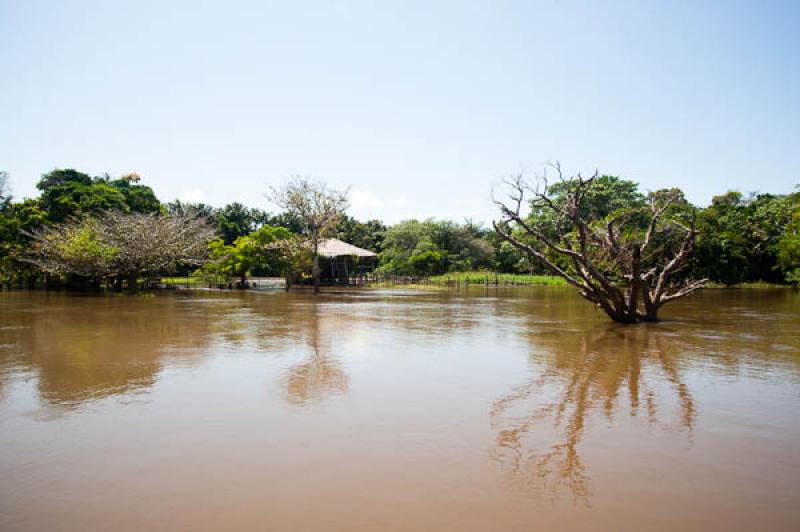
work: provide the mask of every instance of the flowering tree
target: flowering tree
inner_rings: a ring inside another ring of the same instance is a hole
[[[204,261],[207,251],[207,245],[213,234],[212,228],[201,218],[179,215],[171,216],[113,211],[107,211],[96,217],[70,220],[58,225],[45,227],[30,233],[32,244],[24,259],[50,274],[71,276],[98,281],[114,278],[121,287],[121,280],[127,280],[129,289],[133,290],[137,288],[139,277],[169,271],[182,264],[199,264]]]

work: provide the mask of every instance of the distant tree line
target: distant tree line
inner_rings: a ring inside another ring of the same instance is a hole
[[[135,283],[135,276],[198,274],[244,280],[250,275],[285,275],[311,267],[303,253],[310,226],[284,201],[285,212],[271,213],[235,202],[221,207],[176,201],[163,204],[136,173],[115,177],[107,175],[93,177],[72,169],[57,169],[43,175],[38,183],[39,197],[17,201],[11,195],[9,175],[0,171],[0,283],[8,285],[33,285],[46,279],[68,284],[114,285]],[[696,277],[728,285],[746,282],[800,283],[800,192],[785,195],[726,193],[714,198],[708,207],[691,206],[678,189],[671,189],[671,209],[693,214],[696,233],[689,267]],[[493,230],[468,220],[406,220],[389,226],[378,220],[359,221],[340,213],[325,234],[378,253],[380,274],[424,276],[459,271],[485,270],[507,273],[548,273],[546,267]],[[639,190],[637,183],[612,176],[598,175],[580,206],[592,220],[601,220],[621,211],[642,212],[653,197]],[[524,204],[524,221],[553,237],[566,235],[568,221],[537,203]],[[520,230],[507,227],[519,241],[536,247],[556,264],[564,260]],[[568,183],[558,182],[548,185],[547,196],[557,199],[569,190]],[[176,245],[178,236],[187,239],[183,247]]]

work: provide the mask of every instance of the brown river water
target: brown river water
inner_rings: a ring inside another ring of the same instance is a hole
[[[800,293],[792,290],[708,290],[667,307],[661,323],[618,327],[565,288],[498,289],[478,287],[465,291],[367,290],[329,294],[208,292],[156,294],[133,297],[0,292],[0,531],[256,530],[297,531],[570,531],[575,530],[800,531]]]

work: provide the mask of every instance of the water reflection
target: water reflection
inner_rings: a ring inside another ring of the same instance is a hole
[[[528,318],[520,333],[532,346],[530,379],[493,402],[489,416],[497,437],[490,455],[510,473],[510,478],[524,488],[542,491],[554,498],[565,493],[589,503],[591,474],[582,457],[581,446],[589,431],[612,427],[619,431],[626,417],[630,423],[643,422],[675,434],[681,433],[690,446],[699,411],[695,388],[714,375],[753,378],[772,381],[789,378],[797,382],[800,347],[800,324],[797,317],[797,298],[790,292],[767,293],[710,293],[675,306],[672,318],[661,323],[629,327],[597,323],[583,308],[561,308],[561,319],[547,325],[537,320],[542,308],[527,308]],[[746,326],[741,319],[744,314],[751,321]],[[695,390],[687,381],[692,376]],[[739,306],[747,297],[749,305]],[[605,427],[596,422],[605,418]]]
[[[454,292],[361,292],[333,294],[205,292],[136,297],[72,297],[34,292],[0,294],[0,529],[160,529],[169,530],[270,529],[608,530],[686,530],[797,530],[800,519],[796,497],[799,462],[800,297],[789,291],[713,291],[669,307],[662,324],[614,327],[568,289],[495,290],[482,287]],[[570,495],[591,505],[573,505]],[[497,462],[487,464],[487,447]]]
[[[290,404],[303,405],[313,402],[320,402],[330,396],[344,393],[348,390],[349,378],[342,368],[340,360],[335,354],[333,348],[334,333],[352,322],[335,312],[327,312],[322,304],[311,303],[304,314],[307,318],[300,324],[307,344],[310,348],[310,353],[303,361],[291,367],[286,373],[286,399]]]
[[[149,297],[133,298],[109,297],[84,297],[53,294],[24,294],[25,301],[19,306],[14,300],[22,294],[6,295],[2,302],[13,310],[2,313],[4,325],[0,329],[0,383],[11,382],[13,374],[30,373],[36,376],[36,388],[41,399],[50,406],[73,408],[86,402],[151,387],[164,363],[164,357],[184,357],[188,362],[207,345],[213,315],[196,314],[181,299]]]
[[[678,428],[690,433],[696,418],[696,406],[691,391],[682,379],[678,359],[682,351],[681,344],[675,336],[644,327],[610,327],[593,334],[574,333],[546,334],[539,337],[541,347],[549,352],[543,357],[534,355],[533,364],[541,367],[536,376],[493,403],[490,414],[492,425],[498,432],[493,455],[519,479],[530,487],[541,488],[555,494],[566,488],[577,498],[585,498],[590,494],[589,477],[579,452],[579,446],[585,434],[588,419],[594,411],[599,411],[610,421],[618,411],[624,410],[634,418],[642,413],[650,424],[662,423],[670,414],[670,398],[678,411]],[[542,434],[541,423],[552,426],[552,443],[530,447],[526,439],[531,433]]]

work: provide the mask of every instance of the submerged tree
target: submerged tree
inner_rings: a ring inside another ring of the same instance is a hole
[[[119,279],[127,279],[129,289],[135,289],[138,277],[172,271],[179,265],[200,265],[206,257],[208,243],[213,235],[213,230],[204,219],[187,216],[165,216],[135,213],[129,214],[111,211],[102,214],[98,218],[104,240],[120,250],[114,260],[114,266]]]
[[[306,177],[295,176],[286,185],[279,189],[271,189],[271,200],[299,221],[305,235],[308,239],[312,255],[312,273],[314,292],[319,292],[320,280],[319,253],[319,244],[325,238],[331,235],[336,228],[340,219],[349,205],[348,198],[348,190],[341,191],[330,188],[325,183],[314,181]]]
[[[703,287],[706,280],[694,280],[686,274],[697,234],[694,213],[687,213],[687,206],[680,189],[658,191],[648,195],[644,201],[598,211],[592,208],[587,200],[599,178],[597,174],[587,179],[579,176],[569,179],[563,177],[560,166],[555,164],[560,183],[549,187],[545,177],[541,186],[534,186],[520,174],[507,180],[506,184],[511,190],[508,203],[495,199],[504,219],[493,223],[496,232],[504,239],[543,265],[549,272],[562,278],[579,291],[580,295],[598,306],[614,321],[625,323],[644,321],[657,321],[659,309],[666,303],[690,294]],[[529,194],[531,214],[528,218],[521,213]]]
[[[97,219],[85,219],[54,226],[47,226],[31,233],[31,245],[23,260],[33,264],[47,274],[70,278],[78,284],[98,284],[114,272],[113,262],[119,250],[104,240]]]
[[[165,216],[150,214],[109,211],[94,217],[70,220],[59,225],[43,227],[30,233],[32,242],[24,260],[34,264],[46,273],[94,281],[115,279],[120,287],[122,280],[127,280],[129,289],[133,290],[137,288],[139,277],[169,271],[182,264],[200,264],[207,253],[207,243],[213,235],[213,230],[204,219],[184,216]]]

